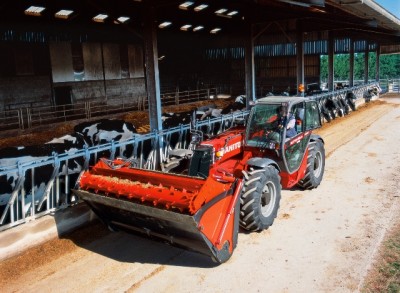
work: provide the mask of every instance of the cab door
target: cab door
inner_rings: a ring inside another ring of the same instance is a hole
[[[321,127],[321,120],[320,113],[317,102],[314,100],[307,101],[295,104],[292,106],[291,111],[294,115],[296,120],[296,127],[297,135],[291,138],[285,140],[284,144],[283,153],[284,163],[289,175],[299,170],[301,164],[303,160],[309,141],[313,129]]]
[[[306,119],[307,103],[302,102],[293,105],[290,110],[290,113],[294,115],[296,122],[295,128],[297,133],[294,137],[286,138],[284,142],[283,154],[285,167],[290,174],[298,170],[300,166],[303,159],[306,148],[307,148],[308,142],[311,132],[305,136],[306,128]]]
[[[306,106],[305,117],[305,130],[311,130],[316,129],[321,127],[321,114],[317,103],[315,100],[305,101]]]

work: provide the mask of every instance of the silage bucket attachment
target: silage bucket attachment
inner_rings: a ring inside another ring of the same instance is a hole
[[[210,256],[213,260],[219,263],[225,262],[231,255],[236,245],[239,226],[239,202],[238,198],[242,187],[242,180],[231,177],[222,179],[211,173],[207,178],[193,177],[133,168],[125,165],[123,161],[115,160],[111,164],[104,160],[98,162],[91,170],[83,173],[80,178],[78,188],[72,191],[87,203],[100,219],[111,228],[142,234],[168,243],[180,247]]]

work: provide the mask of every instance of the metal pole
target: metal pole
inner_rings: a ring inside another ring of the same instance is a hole
[[[249,105],[249,101],[254,101],[256,97],[255,92],[255,71],[254,66],[255,68],[254,61],[254,41],[252,35],[253,31],[252,26],[252,24],[248,24],[248,27],[245,45],[245,77],[246,97],[246,101],[247,109]]]
[[[333,91],[334,89],[334,47],[335,43],[334,36],[332,31],[331,30],[328,34],[328,89],[329,91]]]
[[[154,1],[145,1],[144,15],[145,13],[144,22],[144,39],[145,59],[146,81],[148,99],[150,126],[150,130],[156,132],[156,133],[162,130],[161,111],[160,83],[159,78],[158,56],[157,43],[157,32],[155,12]],[[154,149],[159,149],[155,152],[154,163],[155,170],[159,168],[161,157],[161,151],[163,144],[162,137],[157,136],[158,140],[155,142],[156,144]]]
[[[106,80],[105,65],[104,58],[103,43],[101,43],[101,53],[102,63],[103,79],[103,84],[104,88],[105,98],[106,104],[107,102],[107,89]]]
[[[380,79],[380,44],[377,44],[376,53],[376,66],[375,79],[378,83]]]
[[[151,5],[152,1],[145,6],[145,14],[146,14],[144,26],[144,36],[145,58],[146,80],[148,100],[149,102],[149,109],[150,125],[151,131],[157,131],[162,130],[161,115],[161,106],[160,89],[159,74],[158,61],[157,38],[157,34],[155,16],[155,7]]]
[[[364,82],[365,84],[368,83],[369,77],[368,58],[369,60],[369,44],[366,40],[365,50],[364,61]]]
[[[296,84],[297,90],[297,95],[300,96],[304,96],[304,91],[300,91],[299,86],[301,83],[304,87],[305,86],[304,69],[304,50],[303,46],[304,42],[304,35],[298,26],[296,45],[296,49],[297,77],[297,86]]]
[[[354,84],[354,40],[352,39],[350,39],[349,62],[349,85],[351,88]]]

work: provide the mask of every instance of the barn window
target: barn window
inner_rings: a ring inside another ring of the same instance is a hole
[[[185,2],[179,5],[179,8],[183,10],[187,10],[190,6],[194,4],[194,3],[190,1],[186,1],[188,2]]]
[[[203,10],[209,6],[206,4],[202,4],[197,6],[193,9],[197,12]]]
[[[55,17],[57,18],[64,19],[68,19],[71,15],[73,12],[72,10],[68,10],[62,9],[64,10],[61,10],[55,13]]]
[[[125,23],[129,21],[130,19],[130,17],[125,16],[121,16],[117,18],[118,23]]]
[[[205,26],[197,26],[194,28],[193,29],[194,32],[199,31],[205,28],[203,27]]]
[[[106,14],[99,14],[97,15],[91,19],[96,22],[103,23],[106,21],[104,20],[108,18],[108,15]]]
[[[188,31],[189,28],[193,26],[189,24],[185,24],[187,25],[184,25],[179,29],[183,31]]]
[[[46,9],[44,7],[36,6],[31,6],[24,11],[25,15],[36,16],[41,16],[43,11]]]
[[[167,27],[171,25],[171,22],[167,21],[162,23],[159,25],[159,29],[160,27],[161,29]]]

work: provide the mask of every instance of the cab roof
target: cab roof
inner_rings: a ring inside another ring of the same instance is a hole
[[[307,98],[301,97],[297,97],[279,96],[268,96],[270,97],[266,97],[258,99],[255,104],[276,104],[287,103],[291,105],[291,104],[295,104],[300,102],[309,101],[309,99]]]

